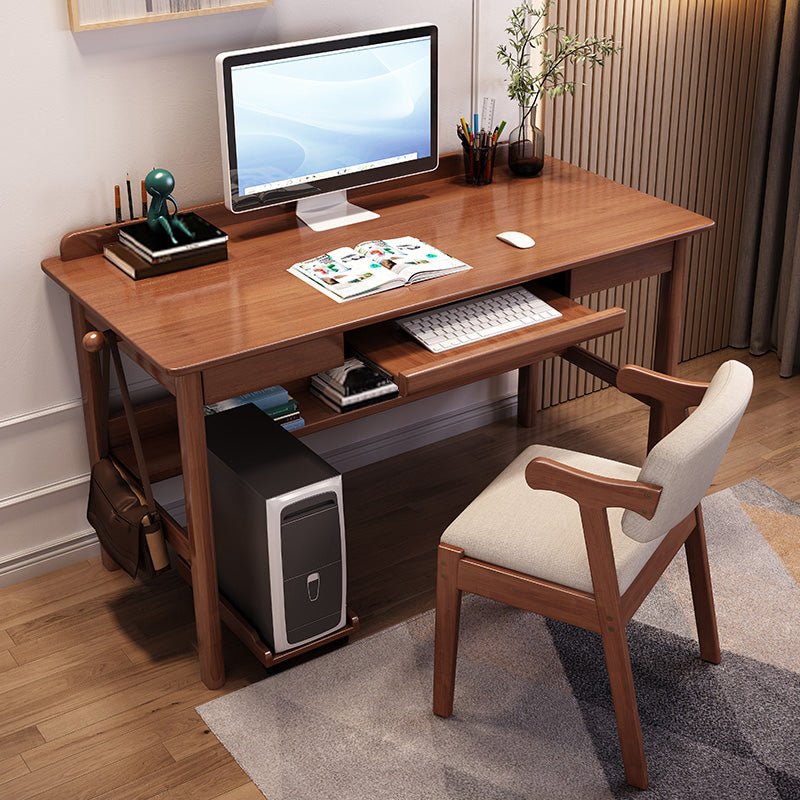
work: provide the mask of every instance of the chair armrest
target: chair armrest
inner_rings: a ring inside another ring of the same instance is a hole
[[[525,472],[526,481],[532,489],[541,489],[553,491],[569,496],[583,507],[594,508],[624,507],[651,520],[659,501],[662,488],[656,485],[606,477],[574,468],[553,460],[539,457],[532,460],[528,465]]]
[[[626,365],[620,369],[617,375],[617,388],[623,392],[632,396],[651,407],[651,413],[649,443],[651,447],[659,439],[686,419],[690,408],[699,405],[708,387],[707,383],[687,381],[634,365]]]
[[[644,402],[655,400],[661,402],[667,407],[680,408],[684,411],[699,404],[702,399],[709,384],[704,382],[696,382],[680,379],[638,366],[629,364],[622,367],[619,371],[617,377],[617,388],[627,394],[639,397]]]

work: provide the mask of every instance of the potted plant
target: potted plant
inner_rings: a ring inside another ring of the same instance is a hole
[[[585,64],[591,68],[604,65],[604,57],[619,51],[612,37],[589,37],[584,40],[565,32],[564,28],[546,19],[554,0],[544,0],[537,4],[532,0],[525,0],[510,13],[506,30],[509,37],[508,44],[501,44],[497,51],[497,58],[509,72],[508,94],[519,106],[519,126],[509,134],[509,168],[518,175],[531,176],[538,174],[544,165],[544,134],[536,125],[536,109],[545,91],[550,98],[574,92],[578,84],[575,80],[568,80],[564,70],[568,65]],[[555,49],[551,54],[544,48],[550,34],[554,35]],[[535,53],[538,61],[538,68],[531,63]]]

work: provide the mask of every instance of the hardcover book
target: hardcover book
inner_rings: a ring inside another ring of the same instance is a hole
[[[235,407],[249,403],[253,404],[277,423],[290,431],[305,426],[305,420],[300,414],[298,402],[288,392],[285,388],[279,385],[275,385],[267,388],[205,406],[204,411],[206,417]]]
[[[327,405],[338,411],[345,411],[355,409],[397,396],[400,390],[386,373],[357,357],[347,358],[342,366],[311,376],[310,392]]]
[[[276,385],[205,406],[206,415],[217,413],[248,403],[252,403],[261,410],[267,412],[273,409],[286,407],[294,401],[285,388],[280,385]]]
[[[185,236],[179,232],[175,234],[179,245],[173,244],[165,234],[151,230],[146,220],[121,227],[118,232],[119,240],[134,250],[147,260],[154,261],[167,260],[171,257],[184,255],[188,252],[223,245],[227,247],[228,237],[226,233],[193,212],[178,214],[178,217],[195,237],[190,240],[185,240]]]
[[[112,263],[135,280],[166,274],[227,259],[227,248],[225,244],[200,250],[192,250],[179,257],[173,257],[167,260],[155,262],[147,260],[132,249],[120,242],[113,242],[104,246],[103,255]]]

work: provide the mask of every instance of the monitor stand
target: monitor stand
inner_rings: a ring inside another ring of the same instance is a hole
[[[346,189],[301,199],[297,201],[296,214],[303,222],[315,231],[323,231],[380,217],[377,213],[361,208],[348,202]]]

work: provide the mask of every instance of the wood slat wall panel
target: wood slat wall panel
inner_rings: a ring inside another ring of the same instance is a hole
[[[714,231],[694,239],[689,246],[687,290],[681,357],[684,361],[727,346],[743,203],[764,0],[582,0],[559,3],[551,12],[559,24],[578,35],[611,35],[625,47],[599,70],[577,69],[575,78],[584,84],[574,96],[545,101],[541,114],[547,153],[710,217],[718,224]],[[630,362],[651,366],[659,280],[652,278],[580,299],[594,309],[619,304],[629,312],[627,329],[590,344],[589,349],[619,364]],[[544,408],[601,388],[603,384],[557,359],[541,368],[541,403]]]

